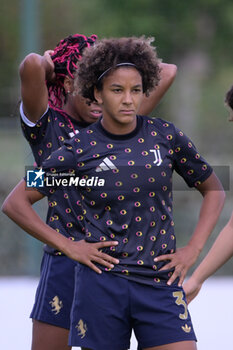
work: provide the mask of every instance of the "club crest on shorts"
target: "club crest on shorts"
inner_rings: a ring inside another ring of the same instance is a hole
[[[81,338],[82,340],[85,337],[87,330],[88,329],[86,323],[84,323],[84,322],[81,318],[75,328],[77,328],[78,334]]]
[[[52,299],[53,300],[48,303],[51,304],[52,310],[52,311],[55,315],[58,314],[63,306],[63,304],[61,300],[60,301],[58,296],[54,296],[54,298]]]

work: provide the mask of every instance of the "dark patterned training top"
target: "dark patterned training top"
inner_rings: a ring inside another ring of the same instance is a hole
[[[171,123],[164,120],[138,116],[136,129],[128,135],[114,135],[104,130],[100,121],[83,130],[71,140],[49,157],[43,164],[43,169],[48,175],[48,186],[39,190],[48,196],[52,193],[62,177],[61,173],[77,176],[79,182],[75,183],[82,196],[83,214],[85,223],[86,241],[95,242],[107,240],[119,240],[119,245],[114,248],[106,248],[106,252],[120,259],[120,263],[113,268],[111,272],[118,275],[141,283],[150,284],[160,283],[165,284],[171,275],[172,270],[158,271],[164,264],[164,262],[156,264],[153,259],[157,256],[163,254],[173,253],[176,248],[172,208],[172,174],[174,170],[181,176],[190,187],[194,187],[206,180],[212,174],[212,169],[198,153],[195,147],[188,137]],[[49,174],[56,174],[57,182],[52,184]],[[64,204],[59,203],[65,209]],[[104,270],[104,266],[98,266]]]
[[[63,145],[65,140],[72,138],[75,134],[79,133],[79,130],[89,125],[88,123],[79,122],[72,118],[62,111],[60,112],[50,108],[46,112],[35,125],[29,121],[27,119],[23,112],[22,104],[20,108],[22,129],[25,137],[29,143],[35,160],[38,166],[41,166],[42,162],[54,151]],[[75,189],[75,196],[73,200],[72,190],[67,191],[62,189],[58,191],[55,191],[48,201],[49,208],[48,209],[46,223],[55,230],[72,239],[84,239],[82,219],[82,212],[78,198],[79,195]],[[55,254],[62,254],[45,244],[44,249],[47,253]],[[62,202],[63,204],[61,208],[58,204]],[[76,219],[78,215],[79,220]]]

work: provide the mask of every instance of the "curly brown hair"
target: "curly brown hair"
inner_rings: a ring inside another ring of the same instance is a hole
[[[82,58],[79,64],[78,70],[75,77],[74,83],[77,90],[82,96],[95,102],[94,91],[95,86],[98,90],[102,90],[102,83],[103,79],[98,79],[104,72],[104,77],[114,70],[118,68],[117,65],[121,63],[132,63],[142,76],[143,92],[147,94],[158,85],[160,78],[160,70],[159,65],[160,61],[157,57],[155,47],[150,44],[155,40],[152,38],[147,38],[143,37],[131,37],[103,39],[98,41],[96,44],[89,48],[84,50]]]
[[[230,114],[229,121],[233,121],[233,85],[227,92],[225,96],[225,103],[230,109]]]
[[[233,85],[226,94],[225,98],[225,102],[233,111]]]

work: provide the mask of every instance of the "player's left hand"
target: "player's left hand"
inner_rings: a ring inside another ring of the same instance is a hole
[[[183,288],[186,295],[187,304],[188,304],[196,297],[200,290],[202,286],[202,283],[197,280],[192,276],[188,279],[189,280],[184,283]]]
[[[179,279],[178,286],[182,286],[183,283],[187,273],[189,269],[196,261],[198,257],[199,253],[200,252],[193,247],[187,245],[187,246],[180,248],[178,248],[176,252],[173,254],[167,254],[159,256],[154,259],[155,262],[164,261],[170,261],[170,262],[164,265],[159,271],[161,271],[169,269],[174,268],[174,271],[172,275],[166,284],[171,285],[178,277]]]

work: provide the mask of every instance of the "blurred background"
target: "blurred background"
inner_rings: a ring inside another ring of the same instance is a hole
[[[233,47],[232,43],[233,27],[233,0],[197,0],[192,2],[184,0],[175,1],[171,0],[50,0],[0,0],[0,77],[0,152],[1,156],[0,179],[0,201],[2,202],[9,192],[24,175],[25,166],[33,163],[30,149],[22,135],[19,124],[18,105],[20,98],[18,67],[24,56],[31,52],[43,53],[46,49],[53,49],[60,40],[70,34],[81,33],[86,35],[97,34],[99,38],[140,35],[154,36],[158,54],[164,62],[177,64],[178,70],[177,76],[172,86],[152,115],[174,122],[180,128],[193,140],[201,154],[207,159],[210,164],[219,168],[224,167],[229,170],[230,178],[225,181],[227,199],[222,215],[199,260],[205,255],[219,232],[226,223],[233,209],[232,192],[232,163],[233,155],[231,141],[233,133],[233,123],[228,123],[228,112],[224,104],[224,95],[233,83]],[[25,276],[38,277],[43,245],[27,235],[1,213],[0,218],[1,231],[0,236],[0,276]],[[174,193],[174,213],[178,248],[185,245],[191,235],[198,217],[201,197],[194,191],[177,189]],[[216,276],[233,276],[232,259],[217,272]],[[45,219],[46,207],[46,199],[35,206],[41,216]]]
[[[191,3],[184,0],[177,2],[170,0],[163,1],[155,0],[65,0],[15,0],[7,1],[1,0],[0,17],[0,40],[1,44],[0,57],[0,149],[1,157],[0,180],[0,192],[1,202],[24,174],[24,165],[32,165],[31,151],[23,137],[19,126],[18,104],[20,97],[18,66],[25,55],[31,52],[43,53],[46,49],[53,49],[60,40],[70,34],[81,33],[88,35],[95,33],[101,38],[108,37],[139,35],[154,36],[158,54],[164,62],[177,64],[178,69],[177,76],[172,86],[152,115],[174,122],[180,128],[193,140],[202,155],[214,166],[221,167],[226,166],[231,171],[233,157],[231,141],[233,133],[233,123],[228,123],[228,112],[224,104],[225,93],[233,83],[233,47],[232,43],[233,27],[233,2],[229,0],[198,0]],[[17,226],[1,213],[0,258],[0,275],[38,275],[41,255],[41,244],[21,231]],[[193,231],[200,205],[200,195],[194,191],[178,191],[174,192],[174,212],[178,246],[185,245]],[[231,188],[226,179],[227,199],[226,204],[217,227],[205,248],[204,254],[228,219],[233,207]],[[228,262],[217,274],[232,274],[232,262]],[[35,207],[44,219],[46,210],[46,201],[44,200]]]

